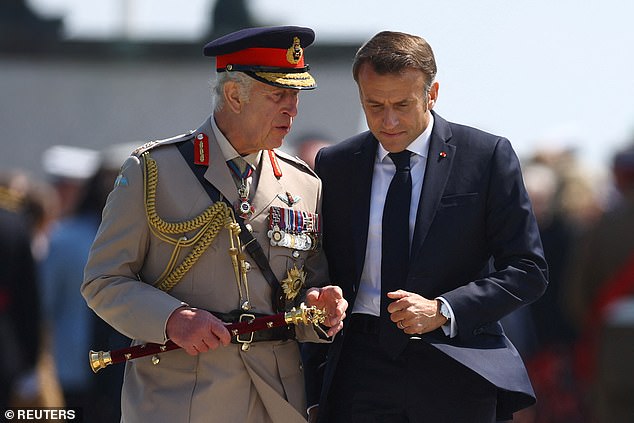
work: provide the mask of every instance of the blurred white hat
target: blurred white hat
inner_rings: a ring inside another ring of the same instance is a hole
[[[50,176],[61,178],[76,179],[87,179],[93,176],[96,172],[100,164],[100,152],[91,149],[62,145],[56,145],[44,150],[42,157],[42,165],[45,172]]]

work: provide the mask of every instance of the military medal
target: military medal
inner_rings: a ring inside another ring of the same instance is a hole
[[[303,251],[314,250],[318,248],[319,244],[321,229],[319,216],[314,213],[272,206],[270,209],[269,220],[269,230],[267,234],[270,240],[271,246],[278,246]]]
[[[248,218],[251,215],[255,212],[255,208],[252,206],[248,200],[248,189],[246,185],[243,181],[238,191],[239,200],[236,207],[235,207],[239,213],[240,217],[244,219]]]
[[[247,164],[245,170],[241,171],[234,160],[227,161],[227,164],[240,181],[240,185],[238,188],[238,195],[239,199],[234,206],[235,209],[241,218],[246,219],[254,213],[255,209],[248,200],[249,190],[247,183],[247,179],[252,175],[253,169],[249,164]]]
[[[295,265],[287,271],[287,277],[281,281],[281,285],[284,292],[288,301],[293,300],[298,294],[305,282],[306,276],[303,266],[298,269]]]

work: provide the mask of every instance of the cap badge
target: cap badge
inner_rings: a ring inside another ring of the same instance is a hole
[[[303,49],[301,48],[300,41],[299,37],[293,37],[293,44],[287,51],[286,57],[288,62],[292,64],[297,64],[302,57],[303,53]]]

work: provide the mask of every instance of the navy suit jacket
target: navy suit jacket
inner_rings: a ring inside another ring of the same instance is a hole
[[[511,413],[535,402],[534,393],[519,354],[504,334],[499,320],[511,312],[534,301],[542,295],[547,285],[547,269],[537,226],[522,178],[519,161],[508,140],[476,129],[448,122],[436,113],[411,249],[409,272],[404,289],[431,299],[441,295],[451,304],[457,324],[458,336],[449,339],[440,329],[421,337],[426,341],[482,376],[498,387],[498,417],[509,417]],[[319,152],[316,159],[316,170],[323,181],[324,248],[328,258],[332,282],[341,286],[352,311],[364,263],[368,230],[371,184],[378,142],[371,132],[365,132]],[[327,406],[327,394],[346,335],[345,328],[330,347],[321,386],[316,367],[323,359],[318,357],[324,347],[305,345],[308,404],[316,404],[321,391],[320,416]]]

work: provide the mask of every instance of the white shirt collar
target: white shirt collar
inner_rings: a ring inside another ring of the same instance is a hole
[[[430,118],[429,123],[427,127],[423,133],[408,145],[406,149],[410,151],[416,155],[426,158],[428,154],[431,134],[433,128],[434,120],[433,114],[430,113]],[[381,163],[385,158],[389,152],[379,143],[377,154],[377,158]]]

